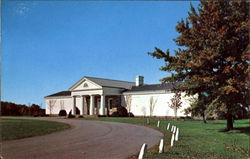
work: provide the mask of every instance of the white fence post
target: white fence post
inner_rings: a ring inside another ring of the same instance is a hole
[[[160,121],[158,120],[157,126],[159,129],[160,125]]]
[[[150,123],[148,117],[147,120],[147,124],[149,124]]]
[[[178,141],[179,129],[180,128],[177,128],[175,137],[175,141]]]
[[[174,126],[173,131],[174,135],[176,131],[176,126]]]
[[[171,133],[173,130],[173,124],[171,127]]]
[[[175,136],[173,132],[172,134],[171,143],[171,147],[175,146],[174,145],[174,136]]]
[[[141,148],[138,158],[139,159],[143,159],[147,151],[147,145],[148,144],[144,143]]]
[[[170,123],[168,123],[167,127],[167,131],[168,129],[169,131]]]
[[[159,149],[159,153],[163,153],[164,151],[164,140],[162,139],[160,140]]]

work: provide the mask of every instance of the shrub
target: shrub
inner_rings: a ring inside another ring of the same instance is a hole
[[[117,110],[115,113],[114,111],[111,115],[111,117],[119,117]]]
[[[134,117],[134,114],[131,112],[129,112],[128,115],[128,117]]]
[[[119,106],[118,108],[117,106],[117,111],[112,113],[111,117],[112,116],[113,117],[128,117],[128,113],[126,108],[121,106]]]
[[[72,111],[70,111],[68,115],[68,118],[74,118],[76,116],[72,115]]]
[[[187,120],[192,120],[192,117],[188,116],[184,116],[186,117],[181,117],[178,119]]]
[[[211,117],[207,117],[207,120],[215,120],[215,117],[209,116]]]
[[[66,116],[67,114],[66,110],[62,109],[64,110],[60,110],[59,112],[59,116]]]

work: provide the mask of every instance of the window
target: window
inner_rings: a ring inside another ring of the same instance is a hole
[[[88,84],[86,83],[84,83],[83,87],[88,87]]]

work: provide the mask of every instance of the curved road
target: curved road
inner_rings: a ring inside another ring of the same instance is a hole
[[[143,143],[147,143],[149,148],[151,147],[159,142],[160,138],[164,135],[158,131],[145,127],[131,124],[110,122],[68,119],[50,118],[34,118],[38,119],[62,122],[70,124],[72,128],[62,131],[42,136],[39,136],[16,140],[8,141],[2,143],[2,156],[6,159],[94,159],[103,158],[114,159],[125,158],[139,152]]]

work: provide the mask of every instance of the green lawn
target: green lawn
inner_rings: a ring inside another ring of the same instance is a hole
[[[157,153],[158,149],[158,145],[148,151],[146,158],[151,158],[186,158],[184,159],[193,158],[220,158],[237,159],[241,159],[250,158],[249,141],[250,143],[250,133],[249,120],[236,120],[234,123],[235,130],[228,132],[223,132],[226,125],[226,121],[210,121],[206,124],[200,121],[171,121],[161,120],[160,131],[164,132],[165,149],[164,147],[165,152],[162,154]],[[129,123],[144,125],[158,129],[156,126],[158,120],[150,119],[150,125],[146,124],[146,118],[84,118],[87,120],[98,120]],[[179,141],[175,142],[174,148],[170,148],[171,132],[166,130],[168,122],[177,126],[180,130]],[[137,158],[137,156],[133,156],[130,158]]]
[[[0,118],[1,130],[2,139],[3,141],[8,140],[18,139],[28,137],[42,135],[51,133],[57,131],[65,129],[71,127],[67,124],[56,122],[47,121],[37,120],[29,120],[16,117],[17,118],[13,118],[3,117],[5,118]]]

